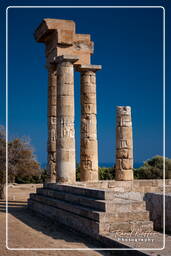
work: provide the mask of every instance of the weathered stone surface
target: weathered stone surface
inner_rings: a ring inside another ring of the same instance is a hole
[[[29,208],[33,211],[50,218],[61,223],[73,228],[78,231],[91,236],[96,238],[99,232],[99,223],[95,221],[88,218],[86,218],[68,211],[58,208],[33,200],[29,199],[28,204]]]
[[[95,116],[97,112],[96,105],[97,104],[90,104],[84,103],[84,105],[81,105],[81,113],[88,114],[95,114]]]
[[[116,158],[119,159],[129,159],[127,158],[132,159],[133,158],[132,147],[131,149],[123,148],[119,149],[119,147],[116,152]]]
[[[93,189],[100,190],[105,190],[112,191],[116,193],[121,192],[129,192],[136,193],[137,197],[138,198],[139,198],[139,194],[141,194],[149,192],[160,192],[160,194],[163,190],[163,179],[139,180],[134,179],[136,180],[125,181],[111,180],[100,180],[96,181],[80,182],[76,182],[73,185],[77,186],[79,188]],[[171,179],[166,179],[165,182],[166,184],[165,189],[167,193],[171,193]],[[78,192],[81,193],[82,189]],[[135,200],[137,199],[133,198],[131,198]],[[142,195],[140,198],[142,199]],[[92,194],[92,189],[91,192]]]
[[[120,106],[118,107],[117,108],[117,115],[116,120],[117,118],[116,131],[116,174],[115,179],[118,180],[127,180],[125,181],[133,180],[133,152],[132,131],[131,112],[131,108],[127,106]]]
[[[86,113],[83,119],[82,117],[82,125],[81,134],[82,138],[86,138],[82,142],[84,145],[86,142],[87,137],[88,138],[89,138],[91,134],[91,139],[93,139],[94,137],[95,141],[97,137],[96,130],[96,116],[92,114],[93,115],[86,115]]]
[[[87,64],[89,65],[85,64],[81,64],[83,65],[78,65],[77,69],[79,72],[84,71],[89,72],[88,75],[93,76],[95,77],[94,72],[99,71],[97,70],[101,70],[102,66],[100,65],[95,65]],[[88,77],[87,79],[89,79]]]
[[[49,175],[53,176],[55,172],[54,169],[57,161],[57,181],[68,182],[75,182],[75,141],[74,118],[74,77],[73,66],[77,71],[81,72],[81,114],[82,118],[81,127],[81,147],[84,147],[88,150],[82,151],[81,149],[81,169],[87,169],[87,173],[81,172],[81,180],[98,180],[98,158],[96,122],[96,71],[102,68],[101,66],[95,65],[90,65],[90,57],[93,52],[94,45],[89,35],[83,34],[76,34],[75,23],[69,20],[48,19],[44,19],[35,32],[34,36],[37,42],[45,43],[46,65],[49,71],[48,105],[48,161]],[[49,178],[48,182],[54,182],[55,178]],[[54,161],[54,156],[56,155],[57,159],[58,160]],[[85,139],[91,140],[88,143]]]
[[[71,31],[75,32],[75,23],[71,20],[53,19],[46,18],[45,20],[44,18],[42,22],[36,30],[34,35],[37,42],[42,42],[46,41],[49,32],[53,33],[54,31],[52,30],[56,30],[58,29]]]
[[[118,180],[126,181],[126,180],[130,181],[128,180],[133,180],[133,173],[132,169],[128,170],[121,169],[123,170],[116,168],[115,179]]]
[[[118,138],[121,136],[118,136],[116,140],[116,149],[131,149],[132,147],[132,139],[128,137],[127,139],[122,139]]]
[[[131,141],[132,137],[132,127],[123,127],[125,126],[121,127],[118,126],[117,129],[118,139],[121,140],[127,140],[129,138]]]
[[[132,164],[133,164],[131,159],[117,159],[116,162],[116,170],[128,170],[132,168]]]
[[[131,117],[131,108],[128,106],[122,107],[124,106],[118,106],[117,109],[117,117],[116,119],[118,128],[119,127],[130,127],[132,126]]]
[[[47,182],[56,182],[56,90],[57,84],[56,69],[54,65],[49,65],[48,68],[48,149],[48,167],[47,165],[48,173],[48,177]]]
[[[57,93],[57,129],[56,152],[56,159],[57,165],[56,167],[57,181],[71,183],[75,182],[75,175],[76,170],[75,157],[75,139],[74,116],[74,71],[73,64],[77,59],[77,57],[66,55],[68,56],[61,56],[56,59],[57,67],[57,82],[58,86]],[[67,85],[67,89],[63,90]],[[69,141],[69,145],[67,144]]]
[[[142,199],[138,201],[127,198],[125,192],[125,198],[117,198],[115,191],[109,190],[104,190],[85,188],[68,185],[56,184],[45,184],[43,188],[38,188],[36,194],[31,194],[28,203],[28,207],[32,210],[46,216],[73,228],[78,231],[93,237],[97,238],[100,234],[104,236],[106,233],[119,231],[122,232],[128,232],[129,234],[133,231],[141,229],[142,232],[149,232],[153,230],[153,223],[149,219],[149,214],[145,207],[145,203]]]
[[[93,42],[91,40],[90,35],[86,34],[76,34],[75,29],[75,22],[71,21],[72,20],[50,19],[44,19],[40,25],[35,32],[35,38],[37,42],[41,42],[45,43],[46,47],[47,64],[53,62],[55,57],[57,56],[66,55],[76,55],[79,57],[76,61],[76,64],[90,64],[90,57],[93,52],[94,46]]]
[[[97,136],[96,113],[96,71],[102,68],[101,66],[89,65],[82,65],[76,68],[81,74],[81,139],[80,146],[81,144],[80,156],[80,177],[81,181],[94,181],[98,180],[98,153]]]
[[[51,143],[48,143],[48,152],[52,152],[55,153],[56,151],[56,141],[54,142],[51,141]],[[51,160],[51,157],[50,158]]]
[[[141,232],[149,232],[153,231],[153,223],[150,221],[135,221],[137,222],[133,221],[135,222],[122,222],[114,223],[109,226],[105,226],[107,225],[103,224],[103,227],[104,225],[103,230],[105,230],[107,232],[112,232],[118,230],[122,230],[122,232],[132,232],[134,230],[140,230],[141,228]]]
[[[162,193],[146,193],[144,197],[145,202],[146,200],[147,208],[150,212],[150,219],[154,222],[154,226],[155,230],[159,230],[159,231],[163,229],[163,217],[164,219],[163,212],[163,203],[164,197]],[[171,193],[166,193],[165,198],[165,226],[166,232],[171,232]]]
[[[56,104],[54,107],[52,104],[51,108],[49,105],[48,110],[48,116],[52,117],[50,116],[56,116]]]

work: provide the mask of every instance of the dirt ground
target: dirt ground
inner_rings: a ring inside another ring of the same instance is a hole
[[[8,229],[8,247],[11,248],[10,250],[5,248],[5,228],[5,201],[0,201],[0,256],[41,256],[45,255],[49,256],[56,255],[56,256],[65,255],[69,256],[71,255],[78,256],[91,255],[89,256],[109,255],[109,253],[105,252],[100,253],[96,251],[92,250],[88,251],[87,250],[71,251],[63,250],[57,251],[58,250],[51,251],[46,249],[49,248],[91,248],[102,247],[97,242],[85,237],[78,233],[61,225],[57,225],[50,221],[45,218],[37,216],[32,213],[28,211],[26,201],[30,192],[34,193],[36,189],[36,185],[9,185],[8,196],[9,200]],[[20,248],[45,248],[45,250],[30,250],[32,251],[23,250]],[[13,250],[12,248],[15,248],[19,250]],[[42,185],[38,185],[39,187]]]
[[[87,255],[94,256],[107,255],[111,255],[111,252],[103,251],[86,250],[86,249],[91,248],[98,248],[103,246],[96,241],[86,237],[77,232],[73,232],[73,230],[65,227],[59,224],[55,224],[45,218],[37,216],[29,211],[26,206],[27,199],[30,193],[36,192],[36,187],[41,185],[25,184],[23,185],[9,185],[8,193],[9,205],[8,212],[9,210],[8,219],[8,247],[12,249],[7,249],[5,245],[6,228],[5,221],[6,216],[5,213],[5,201],[0,201],[0,256],[54,256],[52,255],[59,256],[65,255],[70,256],[82,256]],[[167,240],[166,244],[168,244],[167,249],[163,251],[152,251],[150,255],[159,256],[171,256],[171,236],[167,236]],[[86,248],[84,250],[74,251],[61,250],[57,250],[51,251],[46,249],[49,248],[74,248]],[[24,250],[21,248],[47,248],[43,250]],[[12,250],[15,248],[17,250]],[[116,253],[112,253],[114,255]]]

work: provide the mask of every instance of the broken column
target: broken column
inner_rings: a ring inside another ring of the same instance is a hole
[[[81,74],[81,139],[80,143],[81,147],[80,152],[80,181],[98,181],[98,149],[97,136],[96,113],[97,113],[96,106],[96,71],[101,69],[101,66],[93,65],[80,65],[78,70]]]
[[[56,90],[57,86],[56,85],[57,81],[56,76],[56,66],[54,65],[50,65],[46,68],[48,68],[48,166],[47,171],[48,169],[48,175],[47,182],[51,183],[55,183],[56,181],[56,92],[57,94]]]
[[[57,91],[57,131],[56,152],[57,156],[56,157],[56,164],[57,182],[64,182],[71,183],[75,182],[76,178],[76,170],[75,147],[75,139],[74,116],[74,70],[73,63],[78,60],[79,57],[62,55],[56,58],[57,68],[57,86],[58,84]]]
[[[116,162],[115,179],[118,180],[122,180],[126,181],[133,180],[133,152],[132,131],[131,111],[131,107],[127,106],[119,106],[117,107],[116,126]]]

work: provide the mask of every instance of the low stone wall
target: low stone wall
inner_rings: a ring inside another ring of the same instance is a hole
[[[150,192],[162,192],[163,183],[163,179],[156,179],[142,180],[138,179],[140,180],[126,181],[106,180],[100,180],[96,182],[77,182],[72,185],[77,186],[92,188],[103,189],[109,189],[114,191],[123,192],[131,192],[129,191],[141,192],[145,193]],[[171,179],[166,179],[165,182],[166,186],[170,186],[171,184]]]
[[[163,229],[163,194],[161,193],[146,193],[144,197],[144,199],[146,202],[146,206],[150,213],[150,220],[152,220],[154,224],[154,229],[159,231]],[[171,193],[167,193],[165,196],[165,216],[166,216],[165,220],[165,224],[166,232],[170,233],[171,231]]]

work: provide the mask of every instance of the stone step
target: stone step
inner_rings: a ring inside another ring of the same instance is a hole
[[[144,210],[146,209],[144,201],[137,201],[129,200],[121,198],[115,198],[108,200],[99,200],[95,198],[70,193],[66,192],[49,189],[43,188],[38,188],[37,190],[37,194],[56,199],[68,202],[71,202],[85,207],[89,207],[95,210],[100,211],[104,211],[108,212],[115,211],[119,212],[126,211],[131,211]]]
[[[98,212],[93,209],[88,207],[84,207],[79,205],[57,199],[42,195],[38,194],[30,194],[30,199],[33,200],[37,201],[43,204],[64,210],[65,211],[70,212],[74,214],[82,216],[96,221],[100,221],[99,220],[102,216],[103,218],[102,214],[106,215],[105,214],[104,212]]]
[[[149,212],[147,211],[129,211],[127,212],[112,213],[108,213],[102,214],[100,216],[100,221],[103,222],[111,223],[112,222],[118,222],[135,221],[148,221],[149,219]]]
[[[144,197],[144,193],[142,192],[136,192],[133,191],[129,192],[116,192],[112,195],[116,198],[120,198],[132,200],[139,201],[143,201]]]
[[[99,222],[86,218],[74,213],[66,211],[67,210],[57,208],[32,199],[28,199],[28,209],[40,215],[47,217],[51,219],[55,222],[56,221],[72,228],[78,231],[88,235],[92,237],[96,238],[100,231],[99,228]]]
[[[131,232],[134,228],[142,231],[151,231],[153,228],[153,223],[149,219],[149,213],[146,209],[146,202],[142,200],[142,194],[133,192],[127,193],[129,192],[124,193],[120,191],[104,190],[86,188],[60,184],[47,184],[42,188],[38,188],[36,193],[30,194],[30,198],[28,201],[28,208],[38,213],[61,223],[67,225],[76,230],[95,238],[100,237],[99,235],[114,232],[119,229],[123,232]]]
[[[106,205],[105,207],[106,201],[104,200],[99,200],[95,198],[90,197],[77,194],[70,193],[61,191],[48,189],[43,188],[41,189],[37,189],[37,194],[46,196],[60,200],[68,202],[71,202],[75,204],[81,205],[81,206],[93,208],[94,210],[105,211],[106,207]],[[118,200],[120,200],[119,198]]]
[[[98,189],[88,188],[76,186],[68,185],[69,184],[64,185],[56,183],[47,183],[49,184],[44,184],[44,188],[45,188],[57,191],[70,193],[79,195],[81,196],[90,197],[102,200],[111,199],[113,198],[113,191],[102,189]]]
[[[28,208],[33,211],[41,215],[42,215],[69,226],[76,230],[89,235],[89,236],[96,237],[98,233],[99,234],[111,232],[118,230],[130,232],[132,231],[133,227],[137,228],[141,228],[140,227],[144,230],[151,230],[152,225],[150,221],[123,222],[111,223],[104,222],[100,221],[100,222],[72,212],[65,210],[66,209],[57,208],[51,205],[49,205],[44,201],[45,202],[35,200],[36,198],[34,199],[29,199],[28,202]]]
[[[113,231],[124,232],[142,232],[149,232],[153,231],[153,222],[151,221],[129,221],[131,222],[126,222],[108,223],[101,223],[100,226],[100,230],[102,233],[115,232]]]
[[[30,199],[35,200],[48,205],[51,206],[59,208],[72,213],[77,214],[84,217],[89,218],[96,221],[105,222],[127,221],[136,220],[149,220],[149,212],[147,211],[139,211],[119,212],[120,213],[115,212],[109,213],[97,211],[93,209],[88,207],[84,207],[79,205],[64,201],[56,199],[42,195],[36,194],[30,194]]]

